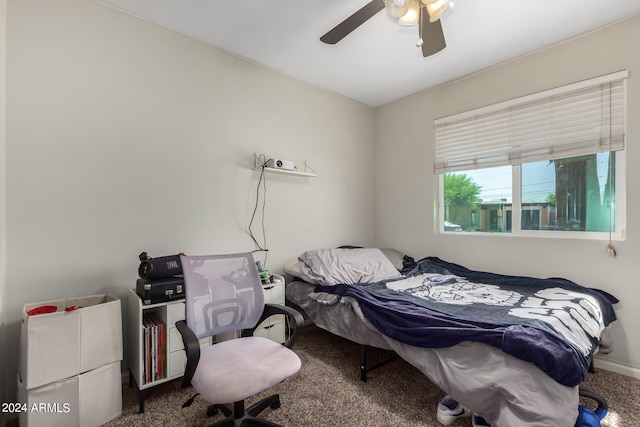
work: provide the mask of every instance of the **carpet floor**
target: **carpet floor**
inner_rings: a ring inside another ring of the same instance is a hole
[[[438,427],[436,408],[444,393],[418,370],[403,360],[398,358],[369,373],[367,382],[359,381],[359,346],[314,326],[306,326],[294,347],[302,362],[302,368],[295,376],[264,393],[247,401],[247,405],[275,392],[280,394],[282,406],[277,410],[266,409],[260,417],[287,427],[332,427],[336,426],[359,427],[387,427],[391,426],[414,427]],[[136,387],[123,386],[123,410],[121,416],[107,423],[105,427],[138,426],[204,426],[223,418],[221,414],[207,419],[205,402],[198,398],[188,408],[182,408],[182,404],[195,393],[192,388],[181,389],[179,379],[145,391],[145,413],[138,413],[138,392]],[[584,387],[601,394],[609,403],[609,413],[602,423],[602,427],[640,426],[640,380],[600,369],[590,375]],[[395,355],[391,352],[371,348],[368,353],[370,367]],[[470,418],[457,419],[452,427],[471,426]],[[588,406],[593,407],[592,402],[584,401]]]

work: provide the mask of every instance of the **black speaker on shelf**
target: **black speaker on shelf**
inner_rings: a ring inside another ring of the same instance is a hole
[[[143,279],[155,280],[173,277],[182,274],[182,269],[180,257],[181,254],[160,257],[150,258],[146,252],[142,252],[139,256],[141,262],[138,269],[139,276]]]

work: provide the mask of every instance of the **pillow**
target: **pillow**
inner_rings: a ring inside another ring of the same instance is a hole
[[[384,254],[391,262],[398,271],[402,270],[404,266],[404,255],[399,251],[395,249],[389,248],[381,248],[381,250]],[[360,246],[344,245],[337,248],[341,249],[362,249],[362,247]]]
[[[298,265],[303,274],[309,277],[311,283],[329,286],[339,284],[372,283],[400,276],[399,272],[380,249],[372,248],[363,248],[361,249],[321,249],[308,251],[300,255],[298,259],[300,263]]]
[[[403,259],[404,261],[404,255],[399,251],[395,249],[389,248],[382,248],[380,249],[383,253],[390,261],[397,270],[402,270],[404,266]]]
[[[283,271],[287,274],[300,279],[308,283],[314,283],[313,278],[308,275],[302,270],[301,266],[301,262],[297,259],[296,259],[289,262],[283,267]]]

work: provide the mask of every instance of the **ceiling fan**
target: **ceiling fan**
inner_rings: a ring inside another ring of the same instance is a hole
[[[388,15],[398,19],[398,25],[418,27],[419,40],[416,46],[421,47],[423,56],[427,57],[436,53],[445,48],[446,44],[440,18],[442,14],[451,9],[453,5],[449,0],[372,0],[350,16],[320,38],[321,41],[327,44],[336,44],[349,34],[383,9],[387,11]]]

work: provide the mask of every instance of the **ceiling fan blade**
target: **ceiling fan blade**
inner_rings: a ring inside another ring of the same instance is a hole
[[[341,40],[357,28],[386,7],[383,0],[372,0],[372,1],[357,11],[335,27],[320,38],[321,41],[327,44],[335,44]]]
[[[421,47],[422,49],[423,57],[427,57],[440,51],[446,47],[446,44],[440,18],[433,22],[429,22],[429,15],[424,8],[421,8],[420,19],[420,36],[423,42]]]

